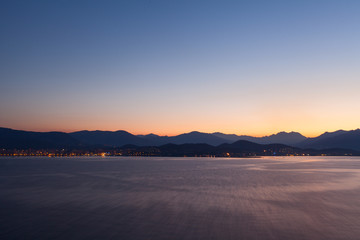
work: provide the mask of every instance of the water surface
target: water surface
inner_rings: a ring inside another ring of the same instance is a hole
[[[360,233],[360,157],[290,157],[242,159],[196,158],[142,158],[122,157],[90,158],[80,157],[78,158],[0,158],[0,239],[7,239],[145,239],[269,239],[359,239]]]

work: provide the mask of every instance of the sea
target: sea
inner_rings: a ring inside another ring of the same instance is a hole
[[[303,240],[360,239],[360,157],[301,157],[225,158],[189,158],[143,157],[5,157],[0,158],[0,240],[11,239],[41,240],[45,239],[148,240],[194,239],[209,240],[251,239],[264,240],[272,239]]]

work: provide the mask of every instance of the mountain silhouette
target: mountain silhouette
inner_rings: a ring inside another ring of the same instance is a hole
[[[213,133],[213,135],[220,137],[224,139],[229,140],[233,142],[239,140],[243,140],[250,141],[255,143],[264,144],[270,144],[277,143],[290,145],[294,146],[298,144],[306,139],[306,137],[296,132],[279,132],[279,133],[268,136],[260,137],[255,137],[243,135],[227,134],[220,133],[216,132],[218,133]]]
[[[98,130],[94,131],[90,131],[84,130],[86,131],[81,131],[70,133],[69,135],[81,142],[88,145],[102,145],[115,147],[119,147],[128,144],[139,145],[137,146],[151,145],[151,142],[147,140],[122,130],[116,131],[100,131]]]
[[[157,147],[138,147],[130,146],[128,147],[124,146],[123,148],[125,153],[132,155],[132,153],[141,152],[149,155],[172,156],[203,156],[232,157],[257,156],[265,155],[269,156],[280,155],[280,156],[292,154],[299,154],[306,153],[301,149],[289,146],[282,144],[259,144],[251,142],[244,140],[240,140],[230,144],[226,143],[218,146],[214,146],[207,144],[167,144]],[[311,150],[307,150],[307,153],[318,154],[318,152]],[[346,152],[344,152],[338,152],[342,154]]]
[[[178,135],[173,137],[169,137],[168,139],[169,143],[179,144],[192,143],[204,143],[215,146],[219,145],[225,142],[232,142],[221,138],[220,138],[214,135],[207,133],[203,133],[195,131],[192,132]]]
[[[93,147],[97,146],[112,147],[120,147],[125,145],[144,146],[152,146],[157,147],[169,144],[181,145],[186,144],[200,144],[196,146],[204,149],[203,143],[212,146],[217,146],[224,151],[237,148],[237,152],[241,148],[248,150],[253,149],[257,151],[261,148],[254,144],[270,145],[266,147],[276,149],[285,147],[281,145],[291,146],[296,148],[317,149],[331,149],[340,153],[347,149],[351,150],[360,151],[360,129],[348,131],[341,130],[333,132],[327,132],[315,138],[307,138],[296,132],[281,132],[268,136],[263,137],[241,136],[233,134],[213,133],[204,133],[195,131],[174,136],[159,136],[154,134],[142,135],[134,135],[128,132],[120,130],[118,131],[81,131],[69,133],[57,132],[36,132],[16,130],[5,128],[0,128],[0,147],[5,149],[46,148],[79,147]]]
[[[151,142],[153,146],[158,146],[170,143],[176,144],[197,143],[202,143],[212,145],[214,146],[219,145],[223,143],[229,142],[233,142],[233,141],[221,138],[216,136],[212,134],[199,132],[198,131],[194,131],[192,132],[186,133],[175,136],[159,136],[154,134],[144,135],[136,135]]]
[[[222,151],[220,152],[231,152],[240,153],[249,152],[266,153],[267,151],[276,153],[279,152],[284,152],[289,150],[293,151],[297,149],[297,148],[282,144],[260,144],[244,140],[240,140],[230,144],[223,144],[217,147]]]
[[[306,137],[296,132],[281,132],[269,136],[261,137],[255,137],[243,135],[227,134],[222,133],[218,132],[212,133],[205,133],[194,131],[193,132],[181,134],[179,135],[170,137],[166,136],[159,136],[154,134],[144,135],[136,135],[142,138],[149,140],[153,144],[151,145],[157,146],[169,143],[179,144],[190,143],[204,143],[209,144],[215,146],[225,143],[232,143],[239,140],[243,140],[250,141],[255,143],[264,144],[268,144],[277,143],[290,145],[294,146],[299,143],[305,140]]]
[[[337,148],[350,149],[360,151],[360,129],[348,131],[341,130],[333,132],[327,132],[317,137],[313,138],[309,138],[298,144],[297,146],[304,148],[324,149],[333,148]]]
[[[141,138],[146,139],[150,144],[150,145],[154,146],[158,146],[163,145],[169,143],[169,138],[171,138],[172,137],[165,136],[161,136],[154,134],[150,134],[146,135],[135,135]]]
[[[29,131],[15,130],[7,128],[0,128],[0,147],[8,149],[25,149],[32,148],[36,149],[49,148],[49,149],[58,148],[80,146],[80,142],[69,135],[69,134],[61,132],[33,132]]]

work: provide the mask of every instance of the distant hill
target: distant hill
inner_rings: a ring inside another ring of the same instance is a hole
[[[164,156],[181,156],[188,155],[190,156],[207,154],[207,155],[211,154],[215,154],[215,149],[217,148],[208,144],[167,144],[159,147],[160,153]]]
[[[343,149],[330,149],[324,150],[304,149],[293,147],[282,144],[258,144],[244,140],[240,140],[231,144],[222,144],[218,146],[214,146],[207,144],[167,144],[157,147],[125,146],[121,148],[123,150],[123,154],[131,156],[136,155],[137,157],[140,152],[144,156],[175,156],[180,157],[186,156],[190,157],[199,156],[233,157],[262,156],[275,156],[298,155],[319,155],[323,154],[336,156],[339,155],[360,155],[360,151],[356,151]]]
[[[80,142],[72,137],[68,134],[60,132],[36,132],[16,130],[11,129],[7,128],[0,128],[0,147],[8,149],[25,149],[29,148],[38,149],[48,148],[51,149],[55,148],[74,147],[80,146]]]
[[[279,133],[268,136],[260,137],[255,137],[243,135],[227,134],[220,133],[216,132],[218,133],[213,133],[213,135],[217,136],[230,141],[235,142],[233,141],[243,140],[250,141],[255,143],[264,144],[270,144],[277,143],[290,145],[294,146],[298,144],[306,139],[306,137],[296,132],[279,132]]]
[[[152,145],[151,141],[131,134],[125,131],[120,130],[118,131],[102,131],[96,130],[98,131],[81,131],[69,133],[69,135],[81,142],[88,145],[102,145],[115,147],[119,147],[127,144],[131,144],[141,146],[148,145]]]
[[[197,132],[198,131],[194,131],[192,132],[186,133],[175,136],[167,137],[169,136],[159,136],[154,134],[144,135],[136,135],[151,142],[153,146],[158,146],[170,143],[175,144],[197,143],[202,143],[212,145],[214,146],[219,145],[223,143],[229,142],[233,142],[233,141],[221,138],[214,135],[213,134]]]
[[[214,132],[216,133],[212,133],[212,135],[216,136],[230,142],[230,143],[240,140],[247,140],[242,138],[246,137],[253,138],[249,136],[242,136],[234,134],[226,134],[219,132]]]
[[[159,136],[154,134],[142,135],[134,135],[128,132],[120,130],[118,131],[81,131],[69,133],[57,132],[36,132],[16,130],[5,128],[0,128],[0,148],[16,148],[20,149],[29,148],[51,148],[74,147],[83,147],[87,148],[100,147],[121,147],[125,145],[142,146],[150,146],[157,147],[169,144],[181,145],[186,144],[199,144],[196,146],[203,149],[203,144],[219,147],[224,151],[226,149],[230,150],[237,145],[237,151],[242,147],[247,146],[246,150],[254,148],[256,151],[260,149],[257,144],[267,145],[272,148],[285,148],[281,145],[291,146],[295,148],[312,149],[330,149],[338,151],[339,153],[346,149],[360,151],[360,129],[349,131],[340,130],[335,132],[327,132],[315,138],[307,138],[296,132],[281,132],[268,136],[263,137],[241,136],[233,134],[213,133],[204,133],[195,131],[174,136]]]
[[[178,135],[173,137],[169,137],[168,140],[169,143],[179,144],[192,143],[204,143],[215,146],[222,144],[226,142],[233,142],[208,133],[203,133],[195,131],[192,132]]]
[[[163,145],[169,143],[169,138],[171,138],[172,137],[165,136],[161,136],[154,134],[150,134],[146,135],[135,135],[143,139],[146,139],[150,144],[150,145],[154,146],[158,146]]]
[[[209,144],[215,146],[225,143],[232,143],[239,140],[243,140],[250,141],[255,143],[264,144],[268,144],[277,143],[290,145],[294,146],[299,143],[305,140],[306,137],[296,132],[281,132],[269,136],[261,137],[255,137],[243,135],[227,134],[222,133],[218,132],[214,133],[204,133],[193,131],[193,132],[181,134],[179,135],[170,137],[166,136],[159,136],[154,134],[144,135],[136,135],[151,142],[153,146],[158,146],[163,144],[172,143],[176,144],[195,143],[204,143]]]
[[[219,152],[240,153],[246,153],[251,152],[256,153],[259,155],[279,155],[296,152],[301,152],[300,149],[286,145],[282,144],[260,144],[244,140],[240,140],[230,144],[223,144],[217,147]]]
[[[192,156],[204,156],[208,155],[221,156],[236,156],[259,155],[280,155],[285,154],[290,152],[292,153],[299,149],[288,146],[279,144],[273,144],[267,145],[259,144],[243,140],[240,140],[236,142],[231,144],[222,144],[218,146],[214,146],[207,144],[168,144],[158,147],[161,154],[165,156],[185,156],[183,155]],[[141,148],[141,151],[146,151],[146,148]]]
[[[341,130],[334,132],[327,132],[317,137],[313,138],[308,138],[302,142],[297,145],[298,147],[305,148],[323,149],[334,148],[351,149],[355,150],[360,151],[360,129],[356,129],[358,130],[354,130],[348,131]]]

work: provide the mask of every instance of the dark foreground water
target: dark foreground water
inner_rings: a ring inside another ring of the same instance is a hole
[[[234,239],[282,239],[286,240],[307,239],[360,239],[360,157],[297,157],[250,159],[162,158],[109,158],[0,158],[0,239],[77,239],[122,239],[126,240],[149,239],[217,239],[221,240]]]

